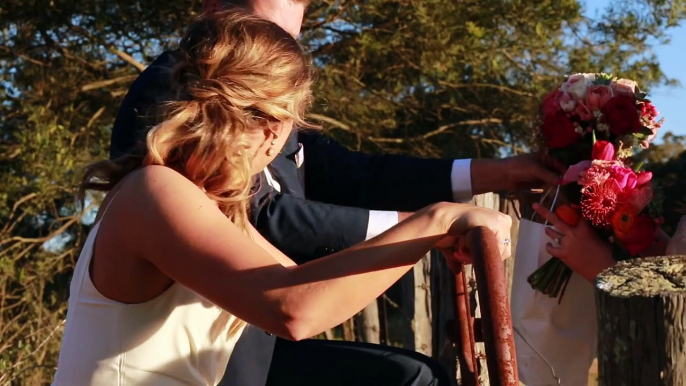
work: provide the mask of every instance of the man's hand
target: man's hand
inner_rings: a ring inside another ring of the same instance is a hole
[[[514,192],[557,185],[566,168],[557,161],[538,153],[534,153],[496,160],[492,159],[476,159],[471,162],[472,190],[475,195],[489,192],[506,191]]]

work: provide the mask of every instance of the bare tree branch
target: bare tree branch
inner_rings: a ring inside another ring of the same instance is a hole
[[[350,126],[333,118],[324,115],[313,113],[309,113],[308,116],[309,117],[316,120],[327,123],[333,126],[346,131],[351,131],[351,130]]]
[[[497,118],[484,118],[486,119],[471,120],[467,120],[441,126],[437,129],[419,136],[408,138],[390,138],[370,137],[369,140],[374,142],[395,143],[402,143],[420,141],[442,133],[452,128],[460,126],[486,125],[493,124],[502,124],[502,120]]]
[[[535,96],[534,94],[524,91],[513,89],[509,87],[501,85],[484,83],[469,83],[457,84],[443,81],[439,81],[439,84],[448,87],[455,89],[462,88],[466,88],[475,87],[496,89],[501,91],[506,92],[512,93],[518,95],[534,98]]]
[[[81,91],[85,92],[109,86],[115,84],[119,83],[132,81],[136,79],[138,75],[129,75],[123,76],[117,78],[100,81],[88,84],[81,87]]]
[[[34,192],[27,195],[18,200],[13,206],[12,210],[8,218],[8,222],[0,233],[5,233],[8,229],[10,225],[10,220],[12,220],[19,206],[23,204],[25,202],[37,197],[37,193]]]
[[[121,59],[130,64],[136,68],[141,72],[145,70],[146,66],[143,64],[139,62],[130,55],[118,49],[112,47],[111,51],[115,54]]]
[[[96,120],[103,114],[106,108],[105,106],[102,106],[91,118],[88,123],[87,122],[86,128],[91,128],[91,127]]]

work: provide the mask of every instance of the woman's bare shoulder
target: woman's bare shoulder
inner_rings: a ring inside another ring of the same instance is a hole
[[[107,195],[101,207],[112,207],[111,211],[118,213],[117,217],[131,215],[138,217],[154,212],[162,211],[168,213],[175,208],[179,209],[189,206],[211,206],[216,208],[216,204],[197,186],[180,173],[166,166],[153,165],[143,167],[132,172],[116,185]]]
[[[133,172],[127,180],[123,181],[122,190],[126,190],[128,194],[138,196],[145,201],[152,200],[163,203],[169,200],[176,201],[180,198],[187,200],[198,200],[204,202],[212,202],[199,187],[180,173],[169,167],[157,165],[149,165],[141,168]]]

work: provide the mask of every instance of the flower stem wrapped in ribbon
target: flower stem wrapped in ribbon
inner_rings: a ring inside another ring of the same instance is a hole
[[[528,283],[535,289],[552,297],[561,299],[564,294],[564,290],[572,275],[573,271],[568,267],[560,259],[553,257],[536,271],[528,277]],[[579,208],[577,205],[564,204],[557,207],[554,212],[558,217],[568,225],[575,226],[579,223],[581,216]]]
[[[622,252],[613,257],[618,260],[639,255],[653,243],[661,215],[660,207],[651,204],[655,194],[652,184],[652,173],[640,171],[642,165],[633,165],[631,159],[636,149],[647,148],[665,119],[657,119],[659,113],[634,81],[614,78],[610,74],[595,74],[576,74],[568,77],[565,82],[544,98],[541,107],[541,136],[549,154],[569,167],[561,182],[563,193],[569,203],[558,207],[554,212],[566,223],[575,226],[581,218],[587,219],[603,238],[614,244],[613,250]],[[534,289],[561,300],[566,286],[573,272],[558,258],[552,258],[530,275],[527,281]]]

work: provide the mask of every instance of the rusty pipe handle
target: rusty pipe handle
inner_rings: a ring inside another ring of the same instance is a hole
[[[467,235],[474,261],[473,265],[477,283],[477,289],[481,311],[484,344],[486,349],[486,358],[490,384],[501,386],[519,386],[514,339],[514,334],[509,304],[505,274],[497,240],[494,234],[490,229],[483,227],[478,227],[469,231]]]
[[[478,358],[476,352],[476,346],[474,330],[474,319],[471,313],[470,302],[467,283],[464,266],[460,265],[460,271],[456,272],[455,283],[456,294],[455,299],[456,303],[457,321],[456,326],[459,339],[455,343],[459,343],[459,350],[457,351],[458,359],[462,381],[461,386],[478,386]]]

